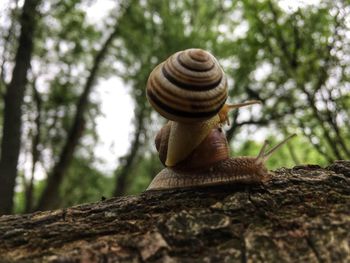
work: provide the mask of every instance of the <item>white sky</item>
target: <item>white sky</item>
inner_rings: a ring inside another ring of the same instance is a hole
[[[317,5],[319,4],[321,0],[280,0],[278,1],[281,8],[288,12],[288,11],[293,12],[300,8],[304,7],[308,5]]]
[[[103,164],[96,163],[97,167],[101,169],[105,172],[111,172],[117,168],[118,158],[126,154],[128,150],[133,130],[132,122],[134,115],[134,108],[132,99],[128,93],[128,89],[125,83],[123,83],[119,77],[112,77],[106,80],[100,80],[94,90],[94,95],[98,96],[101,103],[101,112],[104,114],[97,119],[97,132],[100,138],[100,143],[96,146],[95,157],[104,160]],[[102,26],[105,19],[108,15],[109,11],[116,7],[117,1],[105,0],[92,3],[87,10],[87,19],[97,26]]]
[[[104,159],[105,163],[101,165],[98,165],[99,169],[103,167],[105,171],[110,172],[116,169],[117,159],[127,153],[130,140],[130,135],[133,131],[132,120],[134,115],[133,110],[134,108],[132,99],[128,93],[124,83],[116,77],[114,77],[105,81],[101,81],[97,87],[95,87],[95,93],[97,93],[100,98],[101,103],[101,112],[104,114],[97,119],[97,132],[100,138],[100,143],[97,145],[95,153],[96,157]]]

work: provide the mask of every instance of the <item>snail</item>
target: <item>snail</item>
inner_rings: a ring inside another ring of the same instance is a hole
[[[154,109],[169,121],[160,131],[157,135],[155,141],[161,162],[166,166],[153,180],[147,190],[155,190],[225,184],[238,182],[247,183],[262,182],[268,180],[270,174],[264,164],[271,154],[293,136],[287,138],[269,151],[265,152],[268,142],[265,142],[257,157],[244,157],[230,158],[227,140],[221,128],[224,123],[229,123],[228,114],[230,110],[261,102],[254,100],[236,104],[226,104],[227,95],[227,79],[218,62],[212,54],[201,49],[188,49],[174,54],[154,69],[148,78],[146,90],[147,98]]]

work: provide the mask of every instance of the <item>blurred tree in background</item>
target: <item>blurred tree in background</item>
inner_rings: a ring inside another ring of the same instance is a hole
[[[22,3],[10,0],[2,10],[0,29],[0,90],[4,98],[0,102],[2,139],[0,165],[0,213],[22,212],[66,206],[84,202],[99,200],[103,196],[119,195],[141,192],[161,167],[153,145],[153,138],[165,120],[152,110],[146,100],[145,87],[149,73],[159,63],[176,51],[192,47],[207,49],[219,59],[229,78],[230,100],[236,102],[257,98],[263,102],[262,108],[257,106],[232,113],[233,125],[226,130],[233,155],[256,155],[263,139],[277,140],[289,133],[297,132],[299,136],[273,156],[267,165],[272,168],[303,163],[317,163],[323,165],[336,159],[350,159],[350,4],[345,1],[321,1],[316,5],[293,6],[282,9],[282,1],[275,0],[249,1],[235,1],[219,0],[210,2],[195,0],[163,1],[151,0],[119,0],[100,26],[87,19],[86,10],[91,1],[74,0],[52,1],[26,0]],[[98,80],[111,78],[118,75],[124,82],[126,87],[110,87],[119,89],[128,88],[135,105],[132,134],[128,153],[119,159],[113,177],[95,166],[100,162],[94,154],[95,146],[99,139],[96,129],[96,118],[101,115],[99,101],[92,100],[90,95],[98,86]],[[37,172],[45,173],[46,179],[36,180]]]

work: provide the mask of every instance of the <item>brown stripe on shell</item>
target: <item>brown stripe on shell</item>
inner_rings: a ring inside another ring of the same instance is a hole
[[[201,97],[203,98],[190,96],[190,94],[188,91],[185,97],[181,97],[182,93],[178,91],[175,85],[172,89],[170,88],[166,88],[159,83],[157,78],[149,79],[150,88],[147,90],[151,92],[158,98],[158,100],[172,108],[179,108],[185,111],[191,111],[195,110],[202,111],[206,111],[215,110],[215,105],[221,105],[225,100],[226,102],[227,94],[224,92],[216,92],[214,95],[212,91],[210,91],[205,94]],[[212,95],[208,97],[208,93]]]
[[[216,87],[221,81],[222,77],[218,78],[215,82],[208,82],[202,81],[201,83],[197,83],[194,81],[200,81],[198,80],[192,80],[192,82],[183,82],[169,73],[168,72],[165,66],[163,67],[162,68],[162,73],[166,79],[167,79],[173,84],[182,89],[193,91],[207,91],[212,89]]]
[[[180,55],[177,53],[171,57],[165,62],[163,66],[166,70],[168,74],[182,82],[190,85],[194,85],[193,89],[197,89],[201,90],[200,85],[208,85],[216,82],[222,78],[223,74],[222,70],[215,60],[214,65],[210,70],[202,71],[197,71],[191,70],[182,66],[177,60],[175,55]]]
[[[202,63],[209,59],[207,57],[203,59],[198,59],[198,57],[193,57],[190,52],[181,52],[176,58],[181,65],[187,69],[199,72],[207,71],[213,69],[213,68],[215,65],[215,64],[212,60],[210,64],[208,63],[209,64]]]
[[[173,116],[181,117],[185,118],[194,119],[200,119],[200,120],[204,119],[208,119],[216,114],[222,108],[224,103],[220,105],[215,109],[212,111],[207,111],[205,112],[201,111],[197,112],[193,111],[184,111],[169,107],[168,105],[161,102],[158,98],[158,97],[153,94],[151,90],[147,90],[147,96],[153,107],[157,110],[160,108],[163,112],[164,114],[164,110],[167,114],[171,114]]]
[[[221,68],[215,58],[209,53],[203,50],[191,49],[176,53],[155,68],[150,75],[147,85],[147,93],[151,103],[159,113],[170,120],[191,122],[192,121],[198,121],[198,118],[202,119],[210,118],[220,110],[227,98],[227,80]]]
[[[222,79],[221,83],[219,83],[218,87],[214,89],[206,91],[194,91],[184,90],[178,87],[170,82],[160,73],[154,74],[154,76],[148,80],[147,89],[157,89],[164,93],[168,93],[175,97],[181,98],[185,101],[191,100],[192,101],[209,101],[214,98],[223,96],[223,97],[227,96],[227,91],[226,84],[227,86],[226,78]],[[154,71],[161,71],[158,68]]]
[[[188,54],[193,60],[200,61],[204,61],[208,60],[209,56],[212,56],[209,53],[203,50],[199,49],[190,49],[185,53]]]

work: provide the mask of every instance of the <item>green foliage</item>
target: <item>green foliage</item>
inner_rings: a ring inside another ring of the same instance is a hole
[[[113,190],[113,183],[114,179],[105,175],[104,173],[94,168],[90,165],[92,161],[91,159],[75,158],[73,161],[61,187],[61,198],[60,207],[68,207],[77,204],[88,202],[94,202],[99,201],[103,198],[111,197],[111,194]]]
[[[163,169],[162,165],[159,160],[158,155],[153,153],[154,154],[147,154],[144,156],[139,158],[142,158],[138,163],[137,167],[135,168],[129,176],[130,182],[129,184],[130,186],[127,193],[131,194],[136,194],[144,191],[147,187],[151,181],[152,177],[158,173],[161,169]]]
[[[297,136],[292,139],[285,145],[276,151],[269,159],[266,164],[269,169],[276,169],[282,167],[292,167],[296,165],[305,164],[311,164],[326,165],[327,161],[311,146],[305,138],[301,136]],[[236,148],[233,145],[232,156],[257,156],[264,142],[259,142],[248,139]],[[284,138],[275,139],[277,138],[270,136],[266,138],[269,142],[269,148],[271,148]],[[294,152],[296,156],[293,156],[293,152]]]
[[[337,72],[344,72],[345,67],[349,71],[349,64],[340,56],[349,46],[349,41],[344,34],[346,27],[344,7],[339,3],[322,2],[319,6],[311,6],[291,12],[284,12],[275,1],[241,1],[243,16],[249,25],[249,29],[245,36],[232,43],[232,59],[236,66],[232,71],[227,71],[234,80],[235,86],[230,95],[237,97],[258,99],[263,101],[262,112],[251,118],[248,123],[264,125],[277,125],[283,133],[286,128],[291,132],[300,130],[318,153],[327,161],[349,158],[349,145],[350,133],[345,131],[345,125],[349,120],[349,112],[345,102],[348,91],[347,82],[342,81]],[[239,121],[237,126],[242,125]]]

